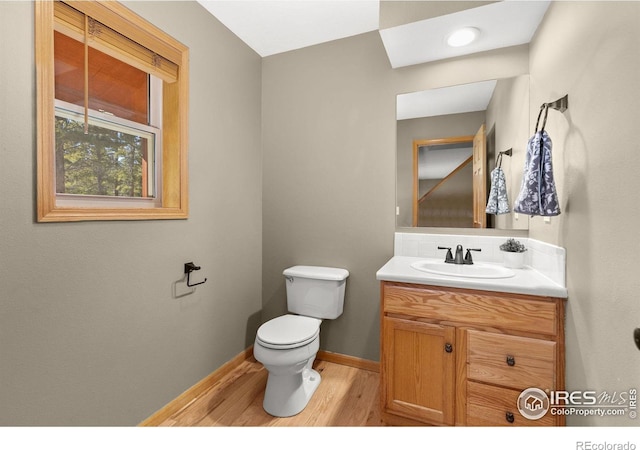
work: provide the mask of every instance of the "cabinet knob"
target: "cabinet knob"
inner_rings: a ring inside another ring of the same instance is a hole
[[[453,348],[452,344],[448,343],[445,346],[445,351],[448,353],[452,353],[453,349]]]
[[[509,412],[506,412],[505,417],[506,421],[510,423],[514,423],[515,418],[513,413]]]
[[[507,355],[506,360],[507,365],[511,366],[515,366],[515,358],[513,356],[509,355]]]

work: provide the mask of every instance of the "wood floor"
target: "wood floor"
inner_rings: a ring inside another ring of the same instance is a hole
[[[322,381],[305,409],[298,415],[286,418],[276,418],[266,413],[262,407],[267,377],[267,372],[261,364],[251,358],[243,363],[219,382],[176,413],[161,423],[160,426],[177,426],[181,427],[202,426],[343,426],[384,426],[379,415],[378,373],[324,361],[315,361],[314,368],[322,375]]]

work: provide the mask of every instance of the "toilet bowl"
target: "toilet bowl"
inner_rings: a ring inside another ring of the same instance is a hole
[[[269,373],[263,406],[266,412],[276,417],[286,417],[296,415],[304,409],[320,382],[321,378],[319,373],[312,368],[313,363],[319,348],[319,338],[320,320],[303,316],[285,315],[276,318],[262,325],[258,331],[254,345],[254,357],[263,364]]]
[[[319,336],[322,319],[334,319],[342,314],[346,279],[350,273],[344,269],[310,266],[295,266],[284,271],[286,279],[287,303],[290,314],[277,317],[261,325],[256,334],[253,351],[255,359],[263,364],[268,372],[268,376],[263,405],[265,412],[277,417],[288,417],[298,414],[305,408],[321,381],[321,376],[312,366],[319,348]]]

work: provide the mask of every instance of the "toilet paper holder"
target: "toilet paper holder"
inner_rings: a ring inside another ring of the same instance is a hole
[[[196,283],[190,284],[190,273],[194,271],[200,270],[201,268],[200,266],[196,266],[193,262],[189,262],[184,264],[184,272],[187,276],[187,287],[191,287],[203,284],[207,281],[207,278],[204,278],[204,280],[200,282]]]

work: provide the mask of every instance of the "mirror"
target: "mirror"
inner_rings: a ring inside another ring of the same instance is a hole
[[[486,214],[485,210],[491,186],[491,173],[499,160],[505,176],[508,199],[511,211],[520,188],[529,131],[529,74],[516,77],[478,82],[397,95],[397,206],[396,227],[409,227],[484,228],[528,230],[528,216],[511,212],[503,214]],[[510,151],[504,154],[498,159],[499,153]]]

